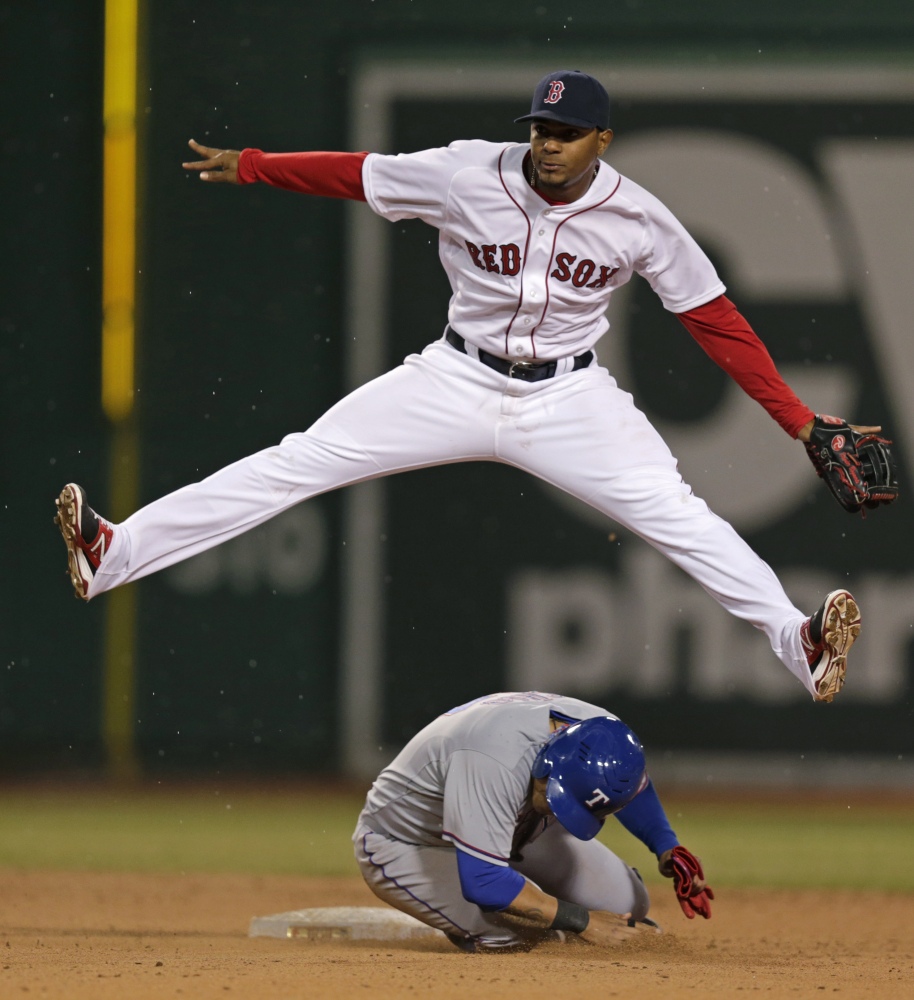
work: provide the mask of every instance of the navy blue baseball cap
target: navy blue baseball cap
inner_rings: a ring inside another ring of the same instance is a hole
[[[546,75],[539,81],[534,92],[530,113],[514,120],[516,123],[544,119],[587,128],[595,127],[605,131],[609,126],[609,97],[601,83],[593,77],[579,70],[561,70]]]

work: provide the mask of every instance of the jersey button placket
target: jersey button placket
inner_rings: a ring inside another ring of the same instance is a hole
[[[546,270],[550,259],[552,235],[554,227],[550,209],[545,209],[539,216],[540,227],[536,231],[536,235],[524,269],[524,302],[517,320],[519,342],[511,345],[510,352],[514,357],[524,357],[530,353],[529,329],[539,315],[543,299],[546,280]]]

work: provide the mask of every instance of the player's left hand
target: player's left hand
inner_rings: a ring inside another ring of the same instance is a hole
[[[217,182],[238,184],[238,164],[241,151],[206,147],[191,139],[188,145],[204,159],[196,161],[185,162],[181,165],[187,170],[198,171],[201,180],[208,182]]]
[[[680,844],[660,855],[658,868],[661,874],[674,880],[674,886],[677,898],[686,917],[692,920],[696,914],[706,919],[711,918],[711,908],[710,901],[714,899],[714,893],[704,880],[704,873],[699,859]]]
[[[896,464],[890,440],[879,435],[881,427],[853,425],[838,417],[817,415],[811,425],[804,426],[799,435],[802,441],[805,431],[805,448],[818,476],[823,480],[839,504],[848,512],[856,513],[894,502],[899,494]]]
[[[811,433],[815,424],[815,420],[811,420],[797,432],[797,439],[804,443],[809,442]],[[881,425],[877,426],[849,425],[851,429],[860,434],[874,434],[879,433],[882,429]]]

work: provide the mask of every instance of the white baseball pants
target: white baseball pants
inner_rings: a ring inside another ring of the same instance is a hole
[[[505,925],[496,913],[487,912],[463,898],[454,848],[408,844],[359,825],[353,837],[356,858],[366,883],[381,900],[448,934],[457,945],[466,948],[505,948],[529,943],[531,938]],[[638,874],[598,840],[582,841],[575,838],[557,823],[553,823],[537,839],[523,847],[523,860],[510,865],[548,894],[590,909],[631,915],[641,920],[649,910],[649,896]]]
[[[521,468],[583,500],[654,546],[690,575],[726,609],[765,632],[775,653],[814,697],[810,672],[800,644],[799,627],[806,616],[792,605],[771,568],[681,480],[673,455],[629,394],[619,389],[607,370],[597,365],[537,382],[508,379],[441,340],[343,398],[309,428],[145,506],[116,527],[112,544],[89,589],[89,597],[165,568],[249,530],[303,500],[349,484],[426,466],[477,460],[501,462]]]

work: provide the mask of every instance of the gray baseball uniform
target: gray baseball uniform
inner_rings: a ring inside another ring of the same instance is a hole
[[[650,899],[637,873],[597,840],[579,841],[551,817],[538,816],[528,807],[532,766],[537,753],[551,733],[551,720],[570,721],[611,714],[602,708],[573,698],[538,692],[492,694],[441,715],[417,734],[374,781],[353,836],[357,861],[368,886],[384,901],[447,933],[456,944],[492,948],[516,946],[524,941],[517,930],[500,922],[498,912],[487,912],[463,897],[455,852],[459,850],[491,864],[512,867],[549,894],[590,909],[646,916]]]

